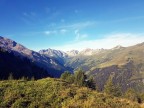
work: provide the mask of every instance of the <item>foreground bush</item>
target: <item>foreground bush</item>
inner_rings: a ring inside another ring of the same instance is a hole
[[[76,86],[73,84],[69,84],[66,82],[59,79],[58,79],[46,78],[48,79],[44,79],[36,81],[15,80],[5,81],[0,81],[0,108],[48,108],[137,108],[141,107],[137,103],[129,101],[125,99],[118,98],[105,94],[96,92],[85,87],[80,87]]]

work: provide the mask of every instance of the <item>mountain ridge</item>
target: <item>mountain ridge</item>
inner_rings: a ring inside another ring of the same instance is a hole
[[[96,83],[97,87],[100,91],[104,89],[104,86],[106,82],[111,75],[113,75],[113,81],[115,85],[121,85],[123,91],[125,91],[129,88],[133,88],[138,91],[144,91],[144,55],[143,57],[144,51],[144,43],[140,43],[135,45],[127,47],[123,47],[119,45],[111,49],[86,49],[73,56],[68,56],[65,58],[64,59],[65,66],[71,67],[75,70],[81,67],[86,73],[89,77],[93,77]]]
[[[122,88],[125,92],[127,84],[129,85],[128,87],[132,87],[138,91],[144,91],[144,55],[143,57],[144,51],[144,42],[132,46],[126,47],[119,46],[119,45],[111,49],[86,49],[82,51],[73,50],[71,51],[65,52],[58,50],[51,49],[41,50],[38,52],[33,51],[28,49],[12,40],[5,38],[0,37],[0,47],[7,50],[9,52],[13,52],[14,54],[29,58],[30,60],[39,66],[47,70],[49,74],[55,77],[60,77],[60,76],[64,71],[68,71],[72,72],[79,68],[82,68],[86,73],[89,77],[93,77],[93,78],[96,82],[97,88],[99,88],[99,90],[103,90],[105,84],[108,78],[112,75],[113,75],[113,80],[114,84],[121,84]]]
[[[17,43],[14,41],[10,39],[2,37],[1,35],[0,37],[0,48],[1,48],[9,52],[13,52],[16,56],[25,57],[29,59],[29,60],[37,65],[42,68],[46,69],[50,75],[54,76],[55,77],[59,77],[63,71],[68,70],[62,65],[64,64],[61,64],[56,60],[47,56],[39,54],[40,53],[31,50],[18,43]],[[48,71],[50,70],[54,72],[52,72]]]

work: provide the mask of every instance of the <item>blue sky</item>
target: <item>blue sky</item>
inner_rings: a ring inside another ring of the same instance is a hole
[[[144,0],[0,0],[0,35],[14,40],[19,43],[33,50],[37,51],[41,49],[52,48],[67,51],[65,50],[70,50],[74,49],[81,50],[87,48],[111,48],[117,45],[130,46],[144,41]]]

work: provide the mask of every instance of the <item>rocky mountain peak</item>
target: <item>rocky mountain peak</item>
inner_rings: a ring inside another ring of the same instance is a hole
[[[0,47],[5,49],[6,50],[11,51],[12,50],[20,53],[24,53],[28,55],[31,55],[32,53],[32,51],[23,46],[24,45],[19,44],[16,42],[10,39],[6,38],[0,36]]]
[[[68,56],[75,56],[79,54],[79,51],[77,50],[70,50],[72,51],[68,51],[66,52]]]
[[[26,57],[28,59],[32,62],[34,63],[41,68],[42,68],[48,71],[49,73],[50,75],[58,77],[56,76],[60,76],[61,73],[65,70],[67,69],[62,65],[64,64],[59,63],[57,60],[53,59],[53,56],[52,58],[41,54],[37,52],[31,50],[18,43],[17,43],[14,41],[7,38],[5,38],[0,36],[0,48],[1,48],[9,52],[15,53],[14,54],[14,55],[22,58]],[[42,52],[53,52],[58,55],[62,55],[64,56],[64,54],[62,54],[62,52],[50,49],[47,50],[49,51],[45,50]],[[54,70],[51,72],[48,70]]]
[[[42,54],[52,57],[63,57],[61,58],[66,57],[67,57],[67,54],[65,52],[58,50],[56,50],[49,48],[45,50],[40,50],[39,53]]]
[[[7,46],[8,47],[14,47],[18,44],[14,41],[0,36],[0,46],[3,47]]]
[[[113,48],[111,49],[113,50],[125,48],[123,47],[124,46],[118,45]]]
[[[95,50],[88,48],[85,49],[80,52],[80,54],[85,55],[92,55],[94,51]]]

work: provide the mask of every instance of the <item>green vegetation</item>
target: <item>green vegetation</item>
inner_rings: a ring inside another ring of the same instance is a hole
[[[124,97],[132,101],[133,101],[137,102],[141,104],[142,103],[144,103],[144,93],[139,93],[137,92],[133,89],[130,88],[125,92]]]
[[[35,81],[17,80],[10,80],[0,81],[0,108],[140,108],[140,106],[138,103],[129,101],[130,100],[115,97],[104,93],[99,93],[86,87],[81,87],[77,86],[74,84],[70,84],[64,80],[58,79],[47,78],[45,79]]]
[[[144,57],[143,55],[144,43],[143,43],[128,47],[116,47],[112,49],[102,50],[94,52],[93,54],[88,56],[80,54],[67,58],[66,59],[65,65],[72,68],[77,69],[78,67],[82,67],[82,68],[86,73],[89,76],[93,76],[93,78],[96,83],[97,88],[99,91],[103,91],[104,89],[104,85],[105,85],[108,78],[111,74],[114,74],[113,81],[114,84],[116,85],[120,84],[122,91],[123,92],[124,92],[129,88],[133,88],[135,91],[140,92],[144,92]]]
[[[79,69],[75,71],[74,74],[71,74],[71,73],[67,71],[65,72],[61,75],[61,79],[62,79],[72,84],[74,84],[80,87],[84,86],[87,87],[92,88],[90,89],[95,89],[95,85],[93,79],[94,78],[89,78],[89,80],[85,74],[85,72],[81,69]]]
[[[74,75],[72,74],[68,71],[64,72],[61,76],[61,80],[62,79],[66,81],[71,84],[74,83]]]
[[[115,86],[112,81],[112,77],[110,77],[106,83],[104,87],[104,92],[111,95],[118,97],[120,97],[122,94],[121,90],[119,86]]]
[[[83,70],[82,69],[78,69],[75,73],[74,71],[75,80],[74,78],[74,84],[76,84],[78,86],[83,87],[81,86],[86,86],[86,80],[85,82],[86,78],[86,75],[85,75]]]

